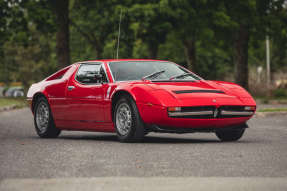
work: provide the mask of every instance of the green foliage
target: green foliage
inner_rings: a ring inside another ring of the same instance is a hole
[[[182,42],[179,40],[174,32],[170,32],[167,36],[167,38],[164,44],[161,44],[159,48],[159,54],[158,58],[164,60],[170,60],[179,64],[187,66],[186,65],[184,52],[184,48]]]
[[[135,46],[140,42],[144,42],[147,46],[148,58],[157,58],[159,45],[165,42],[166,36],[172,27],[171,23],[166,19],[162,13],[161,5],[152,1],[147,1],[140,4],[134,4],[128,8],[128,13],[132,19],[131,20],[130,28],[134,33],[134,39],[141,39],[140,41],[134,40],[136,41]]]
[[[36,30],[35,26],[30,25],[28,32],[31,38],[27,45],[18,44],[13,41],[9,41],[4,44],[4,58],[3,60],[6,66],[5,78],[10,82],[22,82],[25,89],[31,84],[35,82],[39,81],[56,70],[57,67],[55,61],[55,54],[53,54],[53,41],[49,41],[48,36],[43,36]],[[50,38],[54,38],[51,34]]]
[[[83,60],[109,58],[116,58],[116,53],[120,13],[122,12],[121,30],[119,52],[119,58],[150,58],[170,60],[192,69],[205,78],[223,80],[234,75],[234,65],[239,57],[235,57],[234,45],[242,26],[248,33],[248,66],[265,66],[265,39],[268,34],[271,40],[272,71],[282,70],[287,67],[287,19],[286,2],[283,7],[284,0],[251,0],[241,1],[219,0],[215,1],[201,0],[192,1],[186,0],[139,0],[135,1],[127,0],[109,0],[105,1],[99,0],[69,0],[70,33],[70,54],[72,62]],[[52,1],[48,0],[1,0],[0,6],[0,82],[22,81],[25,86],[29,86],[33,82],[38,81],[58,69],[56,54],[56,38],[57,20],[53,10]]]
[[[272,93],[275,98],[287,98],[287,90],[282,88],[278,88],[280,89],[275,89]]]
[[[287,108],[266,108],[264,109],[260,109],[256,112],[287,112]]]
[[[133,48],[133,58],[148,58],[149,54],[148,56],[148,49],[147,45],[143,43],[141,39],[137,39],[134,43]]]

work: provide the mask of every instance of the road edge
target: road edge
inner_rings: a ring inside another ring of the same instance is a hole
[[[206,191],[215,190],[225,191],[236,190],[243,191],[247,190],[258,191],[269,191],[271,190],[276,191],[287,190],[287,177],[273,177],[275,178],[267,177],[97,177],[91,178],[63,178],[41,179],[3,179],[0,183],[0,191],[6,191],[31,190],[52,191],[56,190],[59,191],[63,190],[76,191],[76,190],[87,191],[94,190],[92,191],[103,190],[107,191],[111,190],[124,191],[135,190],[139,191],[162,190],[182,190],[186,191],[195,190]]]

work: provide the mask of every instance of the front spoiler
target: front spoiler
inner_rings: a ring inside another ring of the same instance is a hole
[[[248,125],[245,123],[237,125],[236,125],[224,127],[214,127],[194,128],[180,128],[170,127],[164,126],[152,125],[145,129],[149,132],[170,133],[175,133],[179,134],[190,133],[195,133],[199,132],[204,133],[217,132],[215,131],[229,130],[244,129],[248,128]]]

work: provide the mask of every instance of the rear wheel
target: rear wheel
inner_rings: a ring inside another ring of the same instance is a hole
[[[116,104],[114,112],[114,119],[113,119],[118,138],[121,142],[133,142],[142,141],[145,133],[144,126],[144,124],[141,119],[137,108],[136,104],[133,99],[132,99],[127,96],[123,96],[125,97],[120,98]]]
[[[36,131],[38,135],[42,138],[53,138],[58,137],[61,131],[55,126],[51,111],[47,100],[43,97],[37,99],[34,109],[34,122]]]
[[[216,135],[221,141],[226,142],[230,142],[239,140],[243,135],[245,131],[245,128],[241,128],[243,129],[236,129],[222,130],[216,131]]]

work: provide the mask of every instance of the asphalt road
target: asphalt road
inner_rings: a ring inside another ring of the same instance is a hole
[[[55,179],[59,178],[122,177],[196,177],[259,177],[263,178],[280,177],[287,181],[287,115],[283,114],[264,117],[255,117],[248,122],[250,127],[240,141],[232,143],[221,143],[214,134],[199,133],[179,135],[173,134],[160,134],[152,133],[147,136],[143,143],[119,143],[114,134],[81,132],[63,132],[59,138],[53,139],[41,139],[35,134],[31,111],[27,108],[23,109],[0,113],[0,180],[18,179],[25,178],[34,179],[32,178]]]

